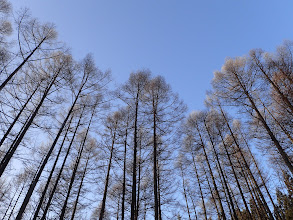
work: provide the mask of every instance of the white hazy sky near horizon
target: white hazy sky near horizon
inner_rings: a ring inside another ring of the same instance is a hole
[[[154,75],[162,75],[189,107],[189,111],[203,109],[206,90],[211,89],[210,83],[213,77],[213,71],[221,69],[226,57],[232,57],[246,55],[252,48],[261,48],[267,51],[272,51],[285,40],[293,39],[292,25],[293,21],[293,1],[279,1],[225,0],[221,1],[215,0],[206,1],[190,0],[147,0],[143,1],[131,0],[86,0],[82,1],[70,0],[11,0],[15,10],[24,7],[30,8],[33,16],[44,22],[55,22],[60,39],[70,47],[75,58],[81,59],[88,53],[93,53],[96,63],[102,70],[111,69],[115,81],[119,84],[127,80],[130,72],[146,68],[151,70]]]

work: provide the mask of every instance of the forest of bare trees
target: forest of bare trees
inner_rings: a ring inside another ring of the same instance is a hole
[[[64,43],[59,41],[53,24],[40,22],[26,9],[14,13],[8,0],[0,0],[0,219],[129,219],[133,220],[144,219],[199,219],[261,220],[265,219],[288,220],[293,217],[293,42],[286,41],[272,53],[257,49],[252,50],[245,56],[226,59],[221,71],[215,71],[212,83],[213,89],[207,92],[206,109],[187,114],[187,107],[162,76],[158,76],[145,69],[130,73],[127,81],[114,88],[110,71],[101,71],[97,66],[92,55],[87,55],[81,60],[75,60]]]

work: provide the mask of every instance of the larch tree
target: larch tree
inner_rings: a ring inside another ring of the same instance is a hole
[[[182,120],[186,107],[182,101],[178,97],[178,95],[173,93],[170,86],[166,83],[164,77],[158,76],[149,81],[145,89],[144,102],[146,106],[145,110],[148,117],[152,124],[150,126],[152,131],[153,153],[153,168],[154,200],[154,206],[155,218],[156,220],[161,219],[162,213],[158,212],[161,208],[159,193],[159,168],[157,167],[157,163],[160,162],[160,154],[163,154],[164,149],[159,147],[159,141],[164,145],[164,138],[168,139],[173,131],[175,130],[176,126]]]
[[[281,157],[284,163],[292,174],[293,172],[293,167],[292,162],[288,153],[284,147],[282,146],[275,133],[269,125],[267,121],[259,107],[257,99],[254,94],[260,93],[262,91],[258,91],[259,83],[259,79],[257,75],[254,67],[251,63],[249,59],[244,57],[239,57],[235,59],[228,59],[223,67],[221,72],[216,72],[213,80],[213,84],[216,96],[225,101],[243,108],[256,120],[261,124]]]
[[[133,152],[132,175],[132,189],[131,210],[131,220],[137,220],[136,212],[137,180],[137,161],[138,139],[138,129],[139,117],[142,97],[144,92],[144,89],[148,82],[151,74],[147,71],[139,71],[136,73],[132,73],[130,76],[128,81],[121,87],[121,91],[117,92],[118,97],[124,101],[131,109],[134,113],[133,128],[134,126],[133,135]]]

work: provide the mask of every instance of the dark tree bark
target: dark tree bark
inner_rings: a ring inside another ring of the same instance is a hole
[[[59,73],[58,71],[58,73],[54,75],[49,84],[45,90],[43,95],[40,101],[32,114],[24,126],[22,131],[20,132],[18,137],[13,143],[10,147],[8,151],[2,160],[0,166],[0,178],[12,157],[17,148],[21,142],[24,136],[28,130],[37,114],[44,101],[53,85]]]
[[[86,161],[86,162],[83,174],[82,175],[81,181],[78,189],[77,196],[75,201],[73,210],[71,218],[71,220],[73,220],[76,212],[77,206],[81,192],[81,191],[83,184],[87,169],[89,159],[91,158],[89,156]]]
[[[197,181],[198,182],[198,186],[200,191],[200,194],[203,206],[205,219],[207,220],[207,215],[205,203],[203,194],[201,185],[199,176],[197,167],[195,161],[195,159],[193,153],[192,154],[192,158],[195,172]]]
[[[226,217],[222,203],[218,188],[214,177],[208,157],[205,149],[205,145],[202,138],[202,135],[199,129],[198,124],[196,124],[196,129],[198,133],[200,138],[201,144],[204,154],[206,161],[208,165],[209,171],[212,178],[212,180],[216,193],[217,198],[220,206],[221,218],[226,219]],[[210,139],[211,141],[211,138],[207,129],[206,125],[205,124],[206,132],[207,132]],[[214,151],[215,153],[215,150]]]
[[[137,176],[136,172],[137,168],[136,169],[137,163],[137,129],[138,111],[139,97],[139,93],[137,93],[135,105],[135,110],[134,129],[134,140],[133,159],[133,165],[132,184],[132,191],[131,210],[131,220],[137,220],[136,211],[136,180]]]
[[[47,38],[47,36],[43,38],[40,42],[31,52],[22,62],[6,79],[0,86],[0,91],[2,90],[11,79],[23,66],[30,58],[40,47],[42,44]]]
[[[47,179],[46,185],[45,186],[42,192],[42,194],[37,207],[34,214],[33,219],[33,220],[37,219],[39,211],[40,211],[42,205],[48,188],[56,166],[60,155],[65,141],[67,137],[68,132],[70,128],[71,122],[73,118],[73,116],[72,116],[68,124],[68,126],[64,135],[64,137],[59,149],[59,150],[56,157],[52,169],[51,167],[51,171]],[[76,131],[79,126],[80,119],[79,121],[75,131],[76,133]],[[74,135],[75,137],[75,132]]]
[[[242,188],[238,180],[238,177],[235,170],[234,166],[232,162],[231,157],[226,145],[223,137],[221,132],[218,127],[219,135],[221,138],[225,151],[227,157],[229,162],[229,164],[232,169],[233,174],[238,188],[243,202],[245,206],[247,213],[248,211],[249,217],[251,220],[252,218],[252,217],[248,206],[245,198],[243,192]]]
[[[38,172],[36,177],[34,179],[31,184],[24,200],[22,204],[18,214],[16,218],[17,220],[22,218],[22,216],[33,192],[36,185],[39,180],[40,177],[42,172],[50,157],[54,149],[55,145],[56,145],[61,134],[69,118],[72,113],[80,94],[82,90],[83,84],[80,89],[77,95],[76,96],[74,101],[71,107],[58,132],[46,156],[46,157],[42,163],[42,164]]]
[[[104,216],[105,208],[106,201],[108,188],[110,175],[110,170],[111,170],[113,154],[116,137],[117,122],[118,123],[116,120],[113,134],[111,148],[110,152],[110,156],[108,166],[106,178],[104,190],[102,202],[101,209],[100,213],[99,220],[102,220]]]
[[[60,216],[60,219],[64,219],[66,209],[68,200],[70,195],[71,191],[75,178],[76,174],[80,161],[82,154],[84,150],[85,145],[88,133],[89,132],[93,117],[95,113],[95,109],[93,109],[92,113],[87,129],[84,137],[82,141],[74,167],[70,182],[67,193],[65,201],[64,201]]]
[[[252,173],[246,160],[244,155],[243,154],[242,150],[234,134],[234,133],[231,128],[226,116],[221,107],[220,106],[220,110],[228,128],[231,135],[235,144],[237,147],[238,151],[239,151],[245,166],[246,166],[247,171],[248,170],[251,177],[263,202],[267,213],[268,213],[270,219],[274,219],[274,218],[271,212],[263,195],[258,185],[258,184],[255,179],[253,174]]]
[[[208,128],[205,121],[204,120],[204,124],[208,135],[214,152],[218,166],[220,173],[220,174],[222,177],[224,185],[223,185],[227,193],[230,204],[232,209],[233,217],[235,220],[239,220],[238,219],[234,205],[232,199],[231,194],[230,194],[226,179],[225,179],[223,170],[220,163],[218,155],[215,148],[214,141],[213,141]]]
[[[124,147],[124,153],[123,170],[123,183],[122,198],[122,202],[121,219],[124,220],[125,212],[125,202],[126,186],[126,162],[127,156],[126,158],[127,154],[127,144],[128,130],[129,116],[128,114],[127,119],[125,132]]]
[[[206,177],[206,179],[208,186],[212,199],[213,202],[217,212],[218,219],[222,219],[220,217],[220,213],[218,208],[214,194],[211,186],[210,181],[207,175],[207,173],[204,167],[204,165],[202,168]]]
[[[11,123],[9,127],[3,136],[0,142],[0,147],[1,147],[7,137],[15,124],[18,120],[22,113],[25,109],[27,105],[30,101],[34,94],[35,94],[39,87],[39,84],[34,90],[32,94],[29,97],[25,103],[22,107],[17,115],[14,119],[12,123]]]
[[[42,220],[46,218],[46,215],[54,195],[57,188],[57,186],[61,177],[62,172],[66,163],[68,157],[73,143],[75,138],[78,127],[77,125],[76,127],[74,133],[72,137],[69,145],[67,149],[66,154],[63,160],[62,164],[58,173],[58,175],[55,181],[55,183],[51,192],[50,193],[47,203],[43,212],[42,218],[41,218]],[[80,118],[82,116],[81,114]]]
[[[155,208],[154,206],[155,212],[155,220],[157,220],[159,219],[159,215],[158,206],[159,208],[158,199],[158,189],[157,182],[158,184],[157,175],[157,140],[156,127],[157,129],[156,122],[156,113],[155,108],[156,110],[155,104],[153,99],[153,175],[154,181],[153,179],[154,185],[154,200]]]

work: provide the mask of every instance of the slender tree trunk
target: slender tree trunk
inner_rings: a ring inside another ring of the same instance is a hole
[[[159,218],[158,205],[158,201],[157,176],[157,165],[156,167],[157,159],[157,145],[156,128],[156,112],[154,108],[155,108],[154,104],[154,100],[153,102],[153,175],[154,181],[153,179],[154,185],[154,202],[155,220],[158,220]]]
[[[160,170],[158,162],[158,159],[157,161],[157,171],[158,177],[157,175],[158,185],[158,202],[159,208],[158,206],[159,216],[159,220],[162,220],[162,215],[161,204],[161,200],[160,191],[161,193],[160,186]]]
[[[37,207],[34,214],[33,218],[34,220],[37,219],[39,211],[40,211],[42,205],[48,188],[52,177],[56,166],[60,155],[65,141],[67,137],[68,132],[70,128],[71,122],[73,118],[73,116],[72,116],[68,124],[68,126],[66,132],[65,132],[63,140],[61,144],[58,152],[56,157],[52,169],[51,167],[51,171],[47,179],[46,185],[45,186],[42,192],[42,194]],[[77,126],[76,127],[76,131],[79,124],[79,122]],[[80,123],[80,120],[79,121]]]
[[[254,60],[256,64],[261,71],[263,75],[264,75],[266,80],[269,82],[274,89],[280,96],[283,102],[286,103],[286,104],[289,108],[291,111],[291,115],[293,112],[293,106],[289,100],[280,89],[270,78],[264,69],[264,68],[260,62],[255,56],[254,59]]]
[[[117,207],[117,211],[116,220],[119,220],[119,216],[120,206],[120,193],[118,197]],[[72,218],[72,220],[73,220],[73,219]]]
[[[245,138],[244,137],[242,132],[240,130],[240,134],[245,143],[245,144],[252,159],[258,172],[258,174],[260,177],[262,181],[263,186],[264,186],[266,191],[273,206],[275,211],[277,214],[279,219],[283,219],[282,218],[278,210],[278,209],[275,204],[267,187],[265,181],[256,161],[254,156],[253,155]]]
[[[112,164],[112,160],[114,148],[116,136],[117,121],[116,121],[114,133],[112,139],[112,143],[111,148],[109,161],[108,166],[106,178],[105,184],[103,197],[102,202],[101,210],[100,213],[99,220],[102,220],[104,216],[106,200],[107,196],[108,187],[110,175],[111,166]]]
[[[206,175],[206,180],[208,184],[209,189],[211,194],[212,200],[216,209],[217,213],[218,219],[221,219],[219,209],[218,209],[216,201],[214,195],[210,182],[210,181],[207,174],[205,169],[203,165],[202,168],[204,171],[205,177]]]
[[[243,91],[251,104],[252,109],[257,113],[258,118],[263,125],[265,129],[269,135],[272,141],[276,147],[282,158],[292,174],[293,174],[293,167],[292,163],[289,158],[289,157],[282,147],[277,139],[266,122],[262,115],[257,108],[255,103],[247,90],[240,80],[237,74],[238,73],[233,72],[238,81],[238,82],[243,90]]]
[[[261,214],[260,216],[259,210],[257,206],[256,202],[250,187],[250,183],[249,185],[247,178],[248,180],[248,178],[243,168],[243,166],[240,161],[238,157],[237,159],[238,163],[241,169],[241,171],[245,180],[245,182],[246,184],[251,197],[251,199],[253,203],[256,208],[257,215],[261,220]]]
[[[56,79],[60,70],[58,73],[54,75],[51,81],[45,90],[45,91],[40,101],[32,114],[29,119],[26,123],[18,137],[13,143],[10,147],[8,151],[2,160],[0,166],[0,178],[12,157],[17,148],[21,142],[24,136],[28,130],[32,123],[39,110],[48,94]]]
[[[242,200],[249,215],[249,218],[252,219],[251,212],[250,214],[249,208],[248,206],[242,190],[242,188],[238,180],[237,174],[236,174],[234,166],[231,160],[230,153],[229,153],[226,145],[221,132],[218,128],[218,131],[222,141],[226,154],[229,161],[230,166],[232,169],[233,174],[236,181],[237,186],[239,190]]]
[[[250,175],[256,187],[258,192],[261,197],[262,200],[264,204],[268,214],[269,214],[270,219],[274,219],[274,218],[270,210],[262,193],[252,173],[246,160],[244,155],[243,154],[242,150],[235,136],[233,131],[232,130],[225,114],[222,109],[220,105],[219,105],[221,112],[229,130],[235,144],[236,145],[244,163],[244,164],[249,172]]]
[[[67,193],[65,201],[64,201],[60,216],[60,220],[63,220],[64,218],[67,205],[67,204],[71,191],[75,178],[76,174],[80,161],[85,145],[85,144],[87,137],[91,124],[93,117],[95,113],[95,109],[94,108],[87,128],[86,133],[82,141],[75,164],[73,172],[71,178]]]
[[[124,147],[124,156],[123,173],[123,184],[122,201],[122,208],[121,212],[122,210],[121,216],[122,214],[122,220],[124,220],[125,210],[125,201],[126,185],[126,162],[127,156],[126,158],[127,154],[127,142],[128,132],[128,128],[129,116],[127,119],[127,123],[125,132]]]
[[[238,219],[233,202],[231,196],[231,195],[228,188],[227,182],[224,176],[224,175],[219,159],[218,155],[215,148],[214,143],[212,139],[208,129],[205,122],[204,123],[205,127],[207,132],[213,149],[220,172],[221,175],[223,179],[224,185],[224,187],[227,192],[228,196],[231,206],[233,214],[234,219],[237,220],[238,220]]]
[[[193,196],[189,194],[190,198],[192,202],[193,209],[195,218],[197,220],[198,219],[197,216],[196,208],[193,197],[191,197]]]
[[[265,105],[261,100],[262,99],[258,98],[259,100],[262,104],[265,109],[274,120],[275,122],[281,129],[286,135],[293,145],[293,138],[285,127],[280,124],[278,120],[274,116],[271,112]]]
[[[39,84],[27,100],[25,104],[24,104],[19,112],[12,123],[10,125],[8,129],[5,133],[0,142],[0,147],[1,147],[7,137],[15,124],[18,120],[24,110],[29,102],[30,102],[31,99],[39,87]]]
[[[201,142],[204,153],[205,158],[208,165],[209,171],[212,178],[213,183],[216,193],[217,198],[220,206],[221,216],[221,218],[225,220],[226,218],[226,217],[223,207],[220,195],[218,189],[211,167],[207,154],[205,149],[205,145],[203,141],[202,136],[198,127],[198,125],[196,125],[196,128],[198,133],[200,137]],[[210,139],[212,138],[209,135]],[[207,127],[206,130],[207,132]]]
[[[78,167],[80,162],[84,147],[84,144],[82,144],[79,150],[77,158],[76,157],[74,168],[71,176],[70,183],[68,187],[68,188],[65,200],[62,207],[60,216],[60,220],[62,220],[64,219],[66,210],[69,197],[70,196],[74,181],[75,181],[75,179]]]
[[[30,58],[35,52],[35,51],[39,49],[42,44],[46,39],[48,37],[44,37],[40,42],[22,62],[6,79],[0,86],[0,91],[2,90],[11,79],[23,66]]]
[[[140,132],[139,149],[139,154],[138,169],[138,175],[137,190],[137,197],[136,212],[137,219],[139,215],[139,210],[140,206],[139,208],[140,200],[140,190],[141,174],[141,143],[142,141],[141,136],[142,136]]]
[[[37,183],[45,166],[47,163],[51,154],[53,151],[56,144],[69,118],[72,113],[76,103],[82,90],[82,87],[81,87],[67,115],[60,128],[50,149],[46,156],[36,177],[32,182],[31,184],[24,200],[17,216],[16,219],[19,220],[21,219],[23,214],[32,194]]]
[[[81,181],[79,186],[77,196],[75,201],[73,210],[71,218],[71,220],[73,220],[76,212],[77,206],[81,191],[83,184],[84,179],[86,174],[88,163],[90,157],[88,157],[86,161],[86,162],[83,174],[82,175]]]
[[[222,176],[218,165],[216,162],[216,167],[218,171],[217,171],[219,175],[219,180],[220,178],[221,185],[223,189],[222,189],[224,193],[227,205],[229,210],[229,214],[230,214],[232,220],[234,219],[234,213],[232,212],[232,208],[230,207],[232,207],[228,194],[230,194],[229,190],[228,193],[226,189],[227,188],[225,188],[223,180],[223,176]]]
[[[257,211],[258,209],[261,217],[260,219],[268,219],[270,218],[268,214],[267,215],[266,207],[265,209],[264,205],[261,200],[257,189],[256,189],[257,187],[252,182],[251,178],[248,177],[248,180],[249,182],[252,187],[252,191],[255,196],[255,200],[257,201],[257,206],[256,204]]]
[[[229,182],[227,183],[228,185],[228,187],[232,197],[233,204],[235,204],[236,208],[236,209],[238,212],[238,214],[240,214],[239,211],[241,210],[238,204],[238,201],[236,199],[235,194],[234,194],[231,186]],[[225,172],[224,174],[226,179],[228,179],[227,175],[226,174]],[[242,217],[240,216],[239,216],[240,218]]]
[[[23,185],[19,194],[17,198],[11,211],[9,217],[8,215],[8,219],[10,219],[12,215],[17,204],[20,197],[21,196],[24,189],[24,185]]]
[[[71,149],[72,145],[73,144],[77,129],[77,127],[76,126],[75,131],[73,137],[72,137],[69,145],[65,156],[63,160],[63,162],[60,169],[56,180],[55,181],[54,187],[53,187],[52,191],[51,191],[48,199],[47,204],[43,212],[42,218],[40,219],[44,220],[46,217],[46,215],[52,200],[55,192],[57,188],[57,186],[61,177],[62,172],[64,168],[66,161]]]
[[[29,116],[28,116],[26,120],[23,124],[21,128],[16,136],[13,141],[8,150],[5,154],[0,163],[0,176],[0,178],[4,171],[5,171],[5,167],[3,167],[3,170],[1,170],[2,168],[1,167],[2,165],[5,166],[6,161],[8,165],[7,159],[8,161],[9,157],[12,157],[11,154],[13,152],[15,144],[18,140],[18,139],[24,130],[27,124],[30,120],[30,119],[33,114],[33,112],[31,112]],[[2,172],[2,174],[1,173]]]
[[[202,189],[200,182],[200,181],[197,168],[195,161],[195,159],[192,151],[192,158],[194,167],[197,180],[200,192],[202,203],[203,206],[205,219],[207,220],[207,215],[205,203],[203,194]]]
[[[137,219],[136,212],[136,175],[137,155],[137,129],[138,111],[138,106],[139,100],[138,102],[139,97],[139,93],[137,91],[135,110],[134,129],[134,140],[133,159],[133,166],[132,185],[132,191],[131,210],[131,220],[135,220]]]
[[[191,220],[190,212],[187,198],[185,183],[184,175],[182,167],[182,165],[180,165],[181,172],[182,178],[182,184],[184,195],[185,200],[186,204],[187,212],[188,212],[189,220]]]
[[[9,203],[2,218],[5,219],[6,215],[11,207],[11,206],[16,195],[18,190],[19,186],[18,186],[15,191],[13,197],[11,198]]]

